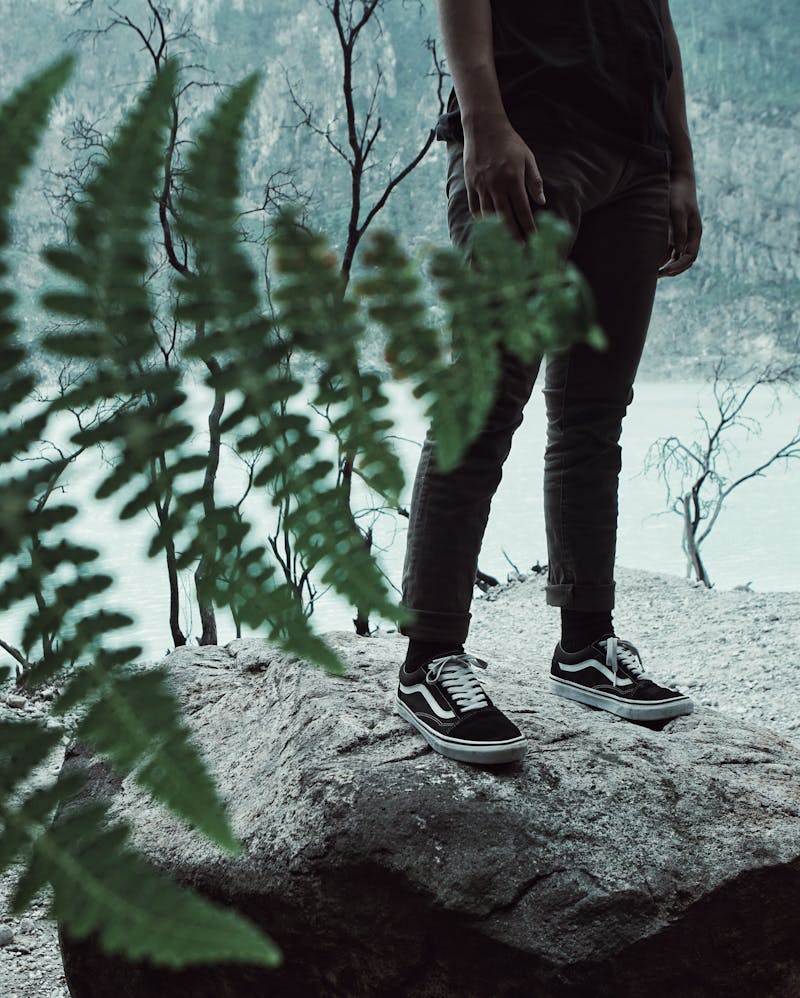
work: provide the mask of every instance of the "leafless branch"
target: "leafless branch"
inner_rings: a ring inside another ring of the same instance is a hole
[[[5,651],[25,670],[30,668],[31,664],[21,651],[14,646],[0,639],[0,647]]]
[[[729,360],[722,356],[713,365],[712,391],[716,410],[714,423],[698,408],[698,416],[706,438],[687,445],[673,435],[659,439],[649,448],[645,462],[645,472],[655,467],[667,488],[667,504],[683,518],[682,546],[687,558],[687,571],[694,571],[699,581],[711,586],[699,553],[700,547],[715,525],[727,499],[734,490],[750,479],[762,476],[776,461],[800,458],[800,425],[790,440],[748,472],[731,481],[719,468],[720,459],[727,458],[725,447],[730,444],[725,435],[735,428],[743,429],[750,434],[761,433],[761,424],[743,411],[758,388],[770,387],[776,392],[781,387],[787,387],[796,394],[800,394],[800,362],[794,361],[787,365],[770,364],[760,369],[755,364],[737,377],[724,376]],[[671,473],[679,473],[681,482],[678,492],[673,496],[671,485]],[[715,489],[715,495],[707,498],[703,489]],[[687,488],[682,484],[688,476],[691,481]],[[704,521],[705,529],[700,533],[700,526]]]

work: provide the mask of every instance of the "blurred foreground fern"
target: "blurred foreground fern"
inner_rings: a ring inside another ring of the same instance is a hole
[[[95,494],[98,502],[122,495],[121,519],[141,515],[155,499],[168,511],[151,536],[150,556],[171,543],[183,567],[202,561],[203,596],[286,649],[336,674],[344,669],[337,655],[311,628],[295,592],[278,574],[265,546],[252,542],[240,509],[204,503],[208,456],[194,451],[180,365],[155,364],[147,229],[154,224],[154,196],[178,69],[168,61],[127,115],[74,212],[69,245],[49,248],[44,256],[60,282],[41,297],[45,309],[70,321],[43,340],[50,355],[86,361],[89,374],[31,412],[36,369],[15,323],[11,274],[0,255],[0,558],[8,570],[0,589],[1,612],[48,584],[51,597],[28,616],[22,638],[28,685],[66,677],[48,721],[0,721],[0,870],[21,865],[11,908],[20,913],[48,884],[52,889],[51,913],[76,937],[97,931],[105,948],[176,967],[193,962],[279,963],[279,949],[250,923],[161,877],[127,846],[128,825],[109,822],[106,803],[74,804],[85,778],[61,775],[32,789],[32,777],[69,731],[220,847],[239,853],[220,793],[193,742],[163,668],[137,669],[140,646],[115,646],[110,637],[133,621],[110,604],[92,612],[86,603],[112,588],[113,579],[90,568],[98,550],[71,542],[66,528],[78,511],[68,503],[36,502],[58,467],[36,460],[20,475],[14,464],[32,450],[48,423],[66,409],[125,399],[108,417],[72,434],[73,444],[114,452],[117,458]],[[333,411],[337,433],[358,457],[358,473],[390,503],[397,504],[404,481],[398,457],[389,443],[388,399],[379,375],[359,368],[360,347],[373,322],[380,327],[394,374],[412,380],[415,395],[426,400],[443,469],[453,468],[482,426],[493,396],[500,343],[525,358],[585,338],[602,347],[582,278],[558,255],[566,224],[542,212],[535,244],[520,250],[496,218],[475,224],[475,268],[455,248],[433,249],[431,273],[446,321],[433,322],[417,270],[389,231],[373,233],[363,260],[369,269],[350,299],[326,239],[298,225],[295,208],[279,211],[272,228],[279,276],[270,319],[259,296],[257,277],[237,230],[239,187],[238,163],[245,119],[258,82],[251,76],[221,99],[195,136],[176,219],[179,235],[193,250],[195,266],[175,275],[175,321],[194,330],[182,354],[203,363],[206,384],[220,401],[220,430],[234,449],[254,461],[254,485],[269,485],[276,504],[291,494],[297,547],[327,583],[353,604],[401,623],[407,617],[387,593],[385,578],[353,528],[347,502],[307,415],[283,405],[306,388],[282,361],[289,350],[305,352],[321,363],[312,401]],[[0,110],[0,254],[8,246],[11,205],[55,96],[68,78],[72,62],[64,58],[27,83]],[[36,662],[29,661],[41,636],[57,634]],[[9,670],[0,668],[0,682],[13,679]]]

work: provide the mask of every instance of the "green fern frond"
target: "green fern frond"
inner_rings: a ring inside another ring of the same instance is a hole
[[[277,323],[298,349],[310,351],[324,363],[313,404],[319,407],[332,406],[334,430],[344,453],[356,455],[358,472],[368,486],[384,497],[389,504],[397,506],[404,481],[401,463],[386,434],[392,424],[381,411],[389,405],[378,376],[360,371],[358,355],[365,328],[356,303],[345,296],[343,280],[330,247],[322,234],[308,232],[296,223],[297,207],[290,207],[279,212],[273,225],[273,238],[281,279],[273,293],[273,299],[279,307]]]
[[[181,718],[180,707],[168,685],[168,673],[163,669],[151,669],[130,675],[117,675],[104,669],[102,656],[98,656],[92,668],[98,698],[78,724],[77,737],[88,742],[112,762],[116,771],[124,774],[132,772],[137,783],[149,791],[176,814],[189,820],[219,846],[238,855],[241,847],[231,831],[215,785],[190,738],[190,731]]]
[[[538,353],[561,349],[580,341],[594,341],[599,328],[593,322],[595,308],[590,286],[573,262],[566,258],[564,250],[572,231],[569,222],[547,211],[537,215],[538,231],[535,238],[522,250],[513,240],[501,220],[497,218],[484,219],[476,228],[475,251],[479,277],[486,290],[490,306],[497,317],[498,336],[507,347],[528,362]]]
[[[95,931],[106,952],[120,952],[130,959],[147,958],[154,963],[175,968],[197,963],[240,962],[277,966],[283,959],[277,946],[248,920],[179,886],[157,873],[126,845],[130,828],[121,822],[110,826],[104,802],[72,808],[40,832],[36,827],[55,802],[68,800],[75,791],[75,782],[66,778],[47,790],[44,801],[36,791],[26,802],[27,807],[14,810],[0,804],[3,833],[33,839],[31,861],[17,884],[12,899],[12,912],[21,912],[48,884],[53,888],[49,914],[67,927],[69,934],[80,939]]]
[[[25,454],[35,442],[42,438],[46,426],[51,416],[50,411],[45,410],[30,415],[20,425],[5,425],[0,440],[0,464],[9,464],[17,456]],[[35,377],[31,375],[16,376],[13,370],[11,366],[4,371],[0,370],[0,391],[5,390],[3,407],[4,413],[11,413],[15,407],[32,393],[36,383]],[[57,471],[58,464],[54,463],[48,467],[33,472],[34,476],[39,474],[39,482],[45,481]],[[6,424],[6,420],[2,418],[3,412],[0,412],[1,424]]]
[[[30,535],[35,515],[31,510],[31,497],[51,480],[53,468],[44,464],[32,467],[25,473],[16,477],[10,476],[0,484],[0,494],[3,500],[0,504],[0,559],[11,559],[21,551],[25,541]],[[45,530],[69,520],[71,507],[63,504],[43,509],[40,517],[36,519],[35,526]],[[21,453],[30,448],[35,441],[35,436],[22,446]]]
[[[322,559],[332,563],[328,576],[342,594],[389,615],[396,609],[387,597],[385,580],[352,526],[352,518],[329,481],[332,464],[312,459],[321,445],[306,416],[285,411],[280,404],[296,395],[304,386],[285,371],[282,361],[288,347],[277,345],[272,325],[257,314],[256,275],[243,250],[237,226],[239,189],[237,161],[244,119],[257,81],[251,76],[215,109],[197,138],[185,176],[186,189],[177,211],[180,227],[196,254],[197,272],[181,276],[179,318],[202,323],[202,333],[187,347],[186,356],[206,358],[212,346],[225,360],[206,380],[211,389],[237,388],[245,401],[223,422],[224,430],[242,426],[236,449],[241,453],[263,451],[270,456],[254,474],[255,487],[270,487],[275,505],[286,492],[294,497],[299,512],[290,527],[298,529],[297,546],[312,567]],[[338,672],[340,662],[312,632],[299,602],[271,584],[272,570],[254,568],[257,548],[249,552],[247,571],[260,577],[261,593],[254,592],[248,574],[236,571],[225,552],[235,548],[243,557],[236,519],[219,510],[213,519],[203,518],[202,531],[182,553],[183,564],[202,556],[215,569],[206,573],[205,594],[217,601],[233,600],[240,621],[269,627],[272,639]],[[346,400],[349,410],[340,428],[343,439],[349,431],[361,446],[365,475],[392,490],[402,481],[396,459],[374,444],[375,432],[385,433],[391,423],[369,418],[368,408],[381,408],[385,403],[375,379],[363,377],[358,390],[367,403],[358,408],[355,396],[342,387],[337,401]],[[357,380],[354,344],[345,351],[326,346],[328,356],[346,357],[345,369],[351,385]],[[315,284],[307,262],[300,261],[304,281]],[[348,329],[337,329],[334,339],[347,341]],[[306,336],[293,345],[310,346]],[[326,509],[321,518],[314,511],[317,507]]]
[[[186,467],[177,458],[173,475],[153,482],[148,475],[155,458],[186,443],[193,429],[181,416],[184,394],[179,391],[177,370],[153,368],[148,359],[154,348],[152,332],[153,313],[147,279],[150,270],[148,230],[152,223],[153,196],[163,164],[163,151],[178,67],[170,61],[156,77],[123,122],[75,210],[72,226],[73,236],[71,248],[53,247],[44,254],[51,266],[70,282],[42,298],[45,306],[78,322],[45,338],[44,347],[57,356],[82,356],[91,362],[90,372],[54,403],[54,408],[88,406],[121,398],[131,401],[109,416],[73,436],[73,443],[84,448],[108,443],[118,459],[97,490],[100,500],[136,483],[139,492],[125,504],[124,517],[139,511],[147,500],[169,493]],[[42,676],[74,656],[99,654],[101,636],[131,620],[112,613],[83,613],[72,635],[63,637],[51,663],[38,663],[33,672]],[[86,598],[97,584],[82,579],[60,594],[50,611],[40,611],[38,622],[30,620],[25,634],[46,632],[66,605],[75,616],[78,602],[66,603],[66,596]],[[186,816],[190,820],[207,805],[219,818],[219,803],[202,792]],[[176,533],[184,526],[177,508],[171,520]],[[120,740],[126,740],[126,729],[120,729]]]
[[[29,597],[40,581],[47,578],[62,564],[77,566],[98,557],[96,551],[62,541],[55,544],[25,550],[25,538],[18,538],[19,551],[26,550],[28,564],[18,564],[15,571],[0,587],[0,611],[6,610]],[[2,547],[7,550],[10,545],[4,543]]]
[[[236,413],[227,416],[221,427],[225,432],[246,421],[270,425],[274,438],[281,437],[280,402],[300,392],[303,384],[282,374],[279,366],[285,350],[275,343],[272,327],[260,316],[255,272],[245,253],[237,226],[240,190],[238,160],[245,118],[259,79],[253,74],[220,101],[198,134],[187,164],[184,191],[176,210],[179,229],[194,251],[195,270],[180,276],[178,319],[196,324],[199,332],[184,354],[205,360],[217,353],[224,361],[211,366],[206,384],[214,391],[236,389],[244,398]],[[313,633],[299,601],[288,587],[275,583],[275,567],[267,563],[264,547],[245,547],[241,519],[236,511],[228,507],[205,516],[190,542],[184,545],[178,564],[188,564],[202,558],[209,569],[198,585],[198,595],[219,604],[234,607],[239,621],[258,630],[266,628],[272,640],[337,674],[344,668],[337,655]],[[261,447],[263,435],[252,431],[237,442],[241,453]],[[310,442],[305,437],[282,466],[291,470]],[[320,442],[312,436],[310,446],[315,450]]]
[[[70,280],[70,285],[43,297],[44,306],[79,321],[79,326],[52,334],[45,343],[54,355],[89,357],[95,371],[53,405],[59,407],[123,396],[134,402],[72,438],[80,447],[108,443],[117,448],[119,459],[96,493],[102,499],[145,479],[137,494],[128,501],[122,515],[133,515],[155,496],[174,491],[177,478],[197,469],[196,459],[180,452],[193,430],[180,414],[185,395],[177,388],[178,372],[148,367],[147,359],[153,348],[153,310],[146,279],[149,271],[147,233],[152,221],[153,192],[157,186],[177,73],[175,63],[167,63],[123,122],[74,212],[72,247],[47,252],[49,264]],[[66,629],[49,662],[35,665],[30,678],[42,678],[56,667],[88,656],[92,663],[67,687],[66,704],[78,706],[83,696],[90,702],[78,728],[86,741],[180,816],[199,828],[222,847],[234,851],[238,848],[214,785],[180,718],[178,707],[161,674],[135,678],[124,673],[125,662],[102,648],[102,637],[133,622],[128,616],[104,609],[75,617],[78,607],[106,587],[106,576],[84,574],[55,588],[50,604],[29,619],[22,635],[26,648],[41,635],[57,632],[65,612],[72,614],[73,633]],[[166,453],[173,456],[168,477],[147,476],[153,457]],[[175,506],[172,524],[177,533],[193,510],[191,502]],[[140,654],[139,647],[128,647],[128,655]]]
[[[53,100],[69,79],[76,59],[69,54],[50,64],[44,71],[29,80],[9,99],[0,106],[0,133],[3,137],[3,147],[0,156],[0,247],[5,246],[8,238],[8,213],[13,202],[13,198],[25,170],[32,160],[33,154],[48,119]]]
[[[0,146],[0,250],[4,249],[9,239],[8,215],[25,169],[31,163],[36,146],[47,121],[53,100],[69,78],[74,61],[71,56],[57,61],[27,82],[0,106],[0,133],[4,137]],[[15,341],[17,325],[13,312],[16,296],[9,286],[0,288],[0,467],[7,466],[30,450],[41,437],[51,416],[47,410],[15,419],[15,410],[35,388],[36,377],[24,368],[28,353],[23,344]],[[54,463],[49,467],[35,467],[23,474],[4,474],[0,489],[0,560],[11,565],[25,548],[31,533],[30,497],[50,481],[58,466]],[[0,586],[0,598],[4,609],[30,593],[17,595],[12,578]],[[50,525],[66,520],[70,514],[51,510],[45,519]],[[10,271],[5,260],[0,258],[0,279],[7,285]],[[0,682],[10,678],[10,670],[3,668],[0,672]]]
[[[18,721],[0,721],[0,800],[6,799],[14,787],[25,780],[47,757],[61,739],[61,731],[44,729],[39,722],[20,720]]]
[[[65,84],[72,70],[74,59],[70,56],[58,60],[27,82],[0,106],[0,134],[3,138],[0,148],[0,251],[6,247],[9,236],[8,215],[25,170],[31,161],[55,97]],[[0,462],[7,465],[15,456],[25,453],[41,434],[49,418],[48,413],[38,413],[15,427],[8,418],[34,387],[35,377],[21,369],[27,355],[23,346],[13,342],[17,327],[12,311],[16,296],[10,287],[3,286],[0,290],[0,442]],[[5,559],[19,551],[20,519],[26,517],[28,506],[23,490],[38,477],[34,474],[4,481],[0,489],[0,557]],[[0,258],[0,279],[6,280],[9,272],[6,261]],[[45,480],[40,472],[38,481]]]
[[[199,597],[236,610],[237,618],[241,623],[257,631],[266,631],[268,638],[285,649],[323,667],[329,673],[342,675],[344,668],[341,658],[312,629],[297,593],[288,584],[276,582],[276,567],[268,562],[264,546],[248,546],[243,543],[248,531],[234,508],[225,507],[217,510],[213,518],[206,518],[204,531],[196,534],[190,553],[192,561],[206,555],[212,570],[198,586]]]
[[[321,565],[325,570],[323,580],[353,604],[393,618],[396,608],[388,593],[386,581],[377,564],[365,546],[362,536],[354,527],[344,490],[330,477],[334,467],[331,461],[318,459],[320,442],[305,414],[277,411],[258,421],[249,434],[241,436],[237,446],[242,453],[264,451],[269,456],[256,467],[253,480],[255,487],[267,487],[272,494],[272,505],[277,506],[288,498],[291,502],[284,526],[291,531],[296,548],[310,569]]]
[[[562,248],[569,233],[569,224],[546,211],[540,218],[535,239],[522,248],[513,240],[503,221],[495,217],[477,220],[473,231],[470,263],[456,246],[432,249],[430,272],[445,315],[444,329],[436,329],[426,317],[427,309],[420,296],[421,284],[393,233],[375,230],[369,237],[363,260],[372,271],[355,285],[366,302],[369,316],[385,328],[387,357],[396,376],[413,381],[415,397],[429,399],[426,412],[436,444],[436,462],[442,471],[452,470],[483,427],[491,405],[500,371],[500,345],[530,364],[535,356],[583,339],[596,344],[603,335],[592,321],[592,298],[585,281],[575,267],[563,258]]]
[[[87,337],[84,354],[97,359],[105,367],[127,372],[153,349],[150,325],[153,315],[145,278],[148,272],[148,248],[145,235],[152,222],[152,196],[157,184],[171,100],[177,77],[177,65],[168,61],[125,118],[107,154],[85,189],[85,198],[76,205],[72,223],[73,247],[46,254],[50,265],[72,279],[72,286],[43,296],[43,303],[50,311],[82,320],[87,327],[79,332]],[[73,335],[62,333],[47,338],[46,348],[71,356],[80,348]]]
[[[146,280],[149,270],[147,233],[152,221],[153,195],[162,166],[163,146],[177,74],[176,64],[168,62],[127,116],[74,212],[72,247],[51,249],[44,255],[52,267],[71,279],[71,286],[43,295],[43,304],[50,310],[80,321],[79,327],[53,333],[44,339],[45,348],[57,356],[84,357],[94,364],[94,373],[67,392],[58,404],[62,408],[122,396],[141,400],[73,437],[78,446],[91,446],[100,443],[121,444],[118,462],[97,491],[99,499],[111,495],[145,472],[151,458],[177,447],[189,439],[193,429],[180,413],[185,396],[178,389],[179,372],[168,368],[155,369],[147,362],[154,349],[152,333],[153,309]]]
[[[368,234],[361,256],[362,263],[372,271],[354,283],[354,289],[366,304],[369,316],[383,327],[386,335],[384,353],[395,377],[413,379],[422,387],[417,397],[433,391],[445,364],[442,330],[429,321],[429,310],[422,298],[423,289],[418,267],[412,265],[408,256],[401,250],[397,236],[391,230],[375,229]],[[445,254],[455,262],[460,259],[454,249]]]
[[[494,395],[499,370],[497,317],[490,314],[487,283],[478,272],[467,266],[460,251],[453,247],[433,251],[431,273],[438,281],[437,293],[444,305],[447,321],[444,331],[432,327],[426,317],[426,309],[420,297],[421,284],[411,270],[409,261],[391,232],[375,232],[371,237],[364,260],[373,272],[357,284],[360,292],[366,299],[370,316],[386,329],[386,352],[396,375],[415,381],[414,396],[429,399],[426,412],[436,444],[436,461],[442,471],[454,469],[483,426]],[[480,226],[476,226],[473,242],[478,243]]]
[[[252,74],[232,89],[224,99],[220,100],[197,135],[188,158],[184,190],[176,211],[179,229],[194,250],[196,272],[185,273],[178,280],[180,302],[177,314],[182,321],[205,324],[212,335],[251,315],[259,305],[255,272],[245,252],[237,226],[240,188],[239,157],[245,119],[259,81],[259,74]],[[187,348],[187,356],[207,356],[208,347],[201,336]]]

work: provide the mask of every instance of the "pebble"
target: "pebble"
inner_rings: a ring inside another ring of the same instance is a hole
[[[14,935],[11,929],[5,925],[0,925],[0,948],[9,945],[14,939]]]
[[[22,933],[27,935],[35,931],[36,927],[35,923],[32,919],[28,918],[22,918],[19,924],[19,928]]]
[[[16,708],[24,708],[28,702],[24,697],[16,695],[11,695],[7,697],[6,702],[8,706]]]

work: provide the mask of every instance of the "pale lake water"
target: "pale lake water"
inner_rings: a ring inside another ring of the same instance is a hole
[[[674,433],[689,444],[701,430],[695,409],[701,400],[710,420],[715,410],[710,388],[699,383],[636,382],[634,399],[623,425],[617,565],[685,576],[685,562],[681,547],[681,522],[677,513],[666,513],[666,489],[654,472],[643,475],[644,456],[653,440]],[[800,590],[800,519],[797,508],[800,480],[800,460],[775,463],[764,476],[744,482],[729,498],[713,530],[701,549],[712,582],[719,590],[749,583],[757,591]],[[99,548],[103,557],[94,566],[116,577],[116,585],[97,599],[105,605],[128,612],[138,620],[135,628],[119,637],[142,644],[146,658],[161,657],[169,648],[167,578],[161,559],[148,560],[144,553],[153,524],[145,517],[123,523],[115,520],[114,504],[92,498],[98,469],[85,466],[71,471],[67,497],[83,511],[69,528],[69,535]],[[542,501],[542,476],[546,426],[542,369],[505,466],[503,480],[495,496],[479,562],[480,569],[504,581],[511,567],[503,552],[522,572],[547,559]],[[791,438],[800,423],[800,401],[788,391],[781,396],[781,409],[774,407],[771,390],[753,396],[744,412],[762,424],[761,434],[749,437],[740,429],[731,432],[730,474],[737,477],[749,471]],[[407,507],[426,423],[422,408],[403,384],[390,385],[399,451],[407,474],[404,503]],[[407,519],[384,514],[375,520],[375,538],[380,564],[400,593]],[[331,592],[320,596],[312,618],[317,632],[352,628],[352,608]],[[223,498],[239,497],[243,478],[242,466],[226,451],[218,480]],[[267,497],[254,495],[247,509],[256,527],[269,528],[272,511]],[[16,643],[27,608],[20,607],[3,616],[0,637]],[[236,636],[228,612],[218,611],[219,639],[223,643]],[[191,619],[184,612],[183,629],[192,636],[200,630],[196,612]],[[392,621],[371,620],[372,626],[393,627]],[[191,575],[184,574],[184,588],[191,588]],[[202,398],[197,395],[197,412],[202,415]]]

